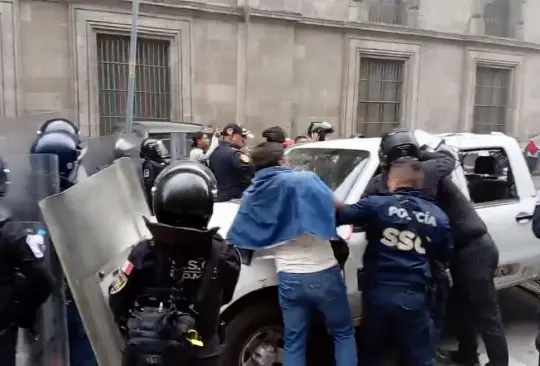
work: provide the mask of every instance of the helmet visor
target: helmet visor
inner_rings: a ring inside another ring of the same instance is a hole
[[[161,157],[169,157],[170,155],[169,151],[165,144],[162,140],[158,140],[155,146],[156,150]]]

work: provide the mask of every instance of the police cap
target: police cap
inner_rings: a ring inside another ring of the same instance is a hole
[[[381,141],[379,152],[380,161],[384,164],[390,164],[400,158],[405,157],[409,157],[419,159],[421,154],[420,147],[415,137],[413,132],[408,129],[394,129],[394,130],[383,135]]]
[[[205,166],[194,161],[181,161],[168,167],[161,172],[156,179],[152,194],[153,198],[153,208],[157,221],[164,224],[177,227],[188,227],[202,229],[207,226],[213,212],[213,194],[212,190],[215,185],[215,178],[210,170]]]

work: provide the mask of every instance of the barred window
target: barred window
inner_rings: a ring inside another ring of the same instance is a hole
[[[139,38],[137,44],[136,74],[134,104],[134,120],[158,121],[171,121],[171,96],[169,54],[170,41],[144,38]],[[128,83],[130,36],[107,34],[97,34],[97,44],[99,84],[100,135],[105,135],[112,132],[115,124],[124,122],[126,115],[126,104]]]
[[[386,132],[399,126],[401,120],[402,106],[402,93],[404,66],[405,61],[401,60],[366,58],[362,58],[360,64],[360,70],[359,93],[357,115],[357,133],[361,133],[368,137],[377,137]]]
[[[403,0],[368,0],[369,22],[379,23],[394,24],[401,25],[406,24],[406,12]]]
[[[511,12],[512,10],[510,0],[483,0],[485,4],[484,5],[483,11],[484,31],[485,35],[500,37],[514,37],[514,28],[511,24]]]
[[[473,132],[478,133],[489,133],[493,131],[505,132],[506,128],[509,97],[510,70],[508,69],[486,67],[478,66],[476,72],[475,102],[473,120]]]

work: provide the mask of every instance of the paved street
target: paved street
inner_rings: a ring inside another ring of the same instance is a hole
[[[518,288],[500,291],[500,304],[506,329],[511,358],[510,366],[533,366],[538,365],[538,354],[535,349],[534,342],[536,334],[536,325],[535,321],[537,308],[539,301],[535,296],[528,292]],[[484,363],[488,361],[483,353],[481,359]]]

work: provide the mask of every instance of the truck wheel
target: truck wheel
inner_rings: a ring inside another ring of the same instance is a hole
[[[222,356],[222,365],[227,366],[281,366],[283,363],[283,327],[281,313],[278,305],[262,304],[259,304],[249,307],[242,311],[231,321],[226,326],[226,341]]]

